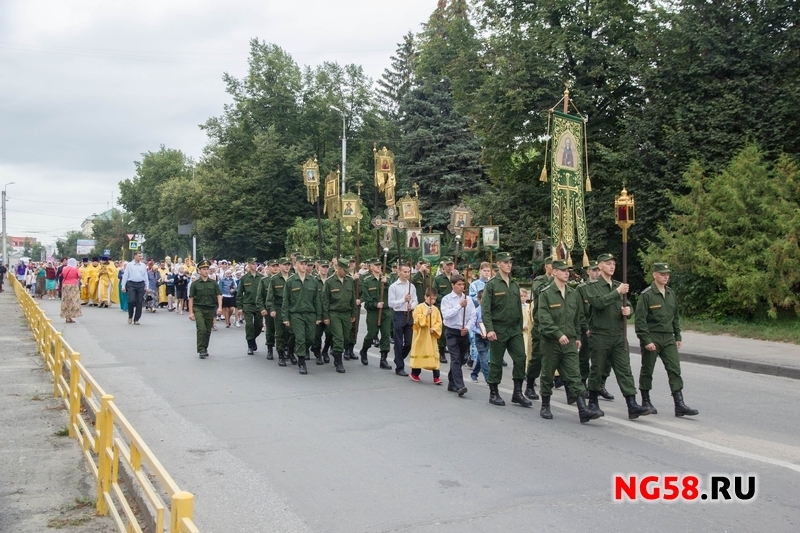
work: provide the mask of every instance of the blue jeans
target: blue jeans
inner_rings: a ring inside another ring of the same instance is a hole
[[[472,331],[469,332],[470,348],[470,359],[474,361],[478,360],[478,355],[475,342],[476,334]]]
[[[478,377],[478,373],[482,371],[485,382],[488,378],[488,372],[490,356],[489,353],[489,341],[483,338],[479,335],[475,335],[475,346],[479,357],[476,359],[471,372],[471,378],[475,381]]]

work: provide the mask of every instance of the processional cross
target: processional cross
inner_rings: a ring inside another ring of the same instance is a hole
[[[378,215],[372,221],[372,223],[375,228],[384,230],[381,242],[382,247],[386,250],[391,246],[393,234],[393,230],[398,230],[407,228],[406,223],[402,220],[396,220],[398,213],[397,209],[393,206],[389,206],[385,211],[386,217],[385,219]]]

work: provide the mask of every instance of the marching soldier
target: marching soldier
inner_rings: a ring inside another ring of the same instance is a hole
[[[498,273],[486,283],[483,294],[482,307],[483,321],[490,344],[490,358],[488,380],[490,391],[490,404],[504,406],[505,402],[499,395],[498,386],[502,379],[502,360],[507,349],[513,361],[512,377],[515,384],[512,402],[524,407],[531,407],[532,403],[522,394],[522,384],[525,377],[525,363],[526,357],[522,329],[523,324],[519,285],[511,277],[513,257],[508,253],[502,252],[497,254]]]
[[[288,357],[292,364],[297,364],[297,360],[294,354],[295,339],[292,329],[285,326],[284,322],[283,307],[284,289],[289,277],[289,272],[291,265],[291,260],[285,257],[278,259],[279,267],[279,273],[270,279],[266,302],[265,306],[270,318],[274,321],[275,327],[276,345],[276,349],[278,353],[278,366],[286,366],[286,358]]]
[[[579,284],[578,288],[583,304],[586,329],[582,334],[579,354],[581,377],[585,387],[588,385],[588,380],[590,368],[590,356],[589,347],[591,332],[588,327],[591,321],[591,307],[588,296],[588,291],[590,284],[595,283],[600,276],[600,273],[597,261],[594,260],[589,262],[589,266],[587,269],[588,280]],[[599,392],[599,397],[609,401],[615,399],[613,395],[606,390],[606,382],[611,370],[610,364],[607,364],[602,374],[601,389]]]
[[[267,352],[266,358],[272,361],[274,357],[275,337],[275,321],[270,315],[266,305],[268,297],[269,288],[271,279],[279,272],[278,260],[269,260],[266,274],[260,279],[257,291],[256,306],[264,322]]]
[[[350,343],[351,326],[357,318],[357,313],[355,287],[355,282],[348,272],[349,262],[341,258],[337,260],[335,275],[329,277],[325,282],[322,292],[322,314],[323,322],[329,329],[333,336],[333,347],[332,351],[335,368],[337,373],[345,373],[342,358],[345,349]],[[317,364],[323,364],[320,356],[317,356]]]
[[[569,270],[566,261],[557,260],[552,262],[553,281],[541,293],[538,299],[536,320],[539,324],[541,355],[541,401],[540,416],[545,419],[553,419],[550,407],[550,401],[553,385],[553,379],[556,369],[564,382],[568,395],[572,394],[577,402],[580,422],[584,423],[602,416],[601,411],[587,408],[583,396],[585,389],[580,379],[580,374],[577,349],[582,345],[579,339],[583,319],[582,304],[578,291],[568,286]]]
[[[332,345],[332,335],[329,329],[324,323],[320,323],[316,329],[316,334],[314,344],[312,347],[312,352],[318,359],[321,354],[322,359],[325,364],[330,362],[329,351]],[[315,261],[316,269],[315,277],[319,280],[319,291],[323,290],[325,281],[329,278],[330,263],[321,258]],[[324,346],[322,341],[323,333],[325,337]]]
[[[631,369],[629,352],[625,346],[622,316],[631,316],[631,307],[622,305],[622,296],[629,292],[629,285],[621,283],[613,279],[616,266],[616,258],[611,254],[606,253],[599,256],[597,260],[600,271],[600,278],[588,288],[589,301],[592,308],[591,322],[588,327],[591,332],[590,343],[590,356],[591,364],[589,381],[590,409],[599,410],[597,399],[602,386],[602,375],[607,364],[611,365],[618,383],[626,400],[629,419],[636,419],[640,416],[652,414],[652,410],[636,403],[636,389]]]
[[[539,295],[549,286],[553,279],[552,256],[545,259],[545,273],[533,279],[531,291],[531,301],[530,310],[533,321],[533,326],[531,332],[531,337],[532,353],[531,358],[527,365],[525,395],[532,400],[538,400],[539,397],[535,391],[535,379],[541,375],[541,338],[536,318],[537,312],[537,303]]]
[[[423,259],[419,259],[416,266],[417,270],[412,277],[411,281],[415,288],[417,293],[417,298],[419,302],[425,302],[425,292],[432,284],[433,279],[430,272],[430,263]]]
[[[361,299],[367,311],[367,332],[360,351],[361,360],[364,365],[368,364],[368,348],[380,331],[380,369],[392,369],[387,359],[390,348],[390,339],[392,335],[393,311],[388,305],[388,292],[390,284],[382,270],[381,258],[374,258],[369,261],[370,273],[362,278],[360,289]]]
[[[208,278],[209,264],[206,260],[197,265],[200,278],[191,283],[188,301],[189,319],[196,322],[196,345],[198,354],[201,359],[209,357],[208,348],[212,327],[216,314],[220,314],[222,309],[222,295],[218,283]]]
[[[658,414],[651,402],[649,393],[652,387],[652,377],[657,358],[661,358],[667,372],[670,387],[674,401],[675,413],[677,417],[698,415],[699,411],[688,407],[684,402],[682,394],[683,384],[678,353],[681,346],[681,334],[677,301],[674,291],[667,286],[671,271],[667,263],[654,263],[652,270],[654,279],[653,284],[642,292],[636,305],[636,334],[640,341],[642,365],[638,382],[642,397],[642,406],[651,409],[653,414]]]
[[[296,273],[285,282],[281,314],[284,325],[291,328],[294,333],[298,363],[299,373],[303,375],[307,374],[306,359],[313,344],[316,332],[316,325],[322,321],[322,311],[318,281],[307,274],[308,259],[298,254],[295,265]]]
[[[433,285],[437,292],[437,297],[436,306],[441,310],[441,303],[443,298],[452,291],[452,286],[450,280],[454,267],[453,259],[445,256],[442,260],[442,267],[433,280]],[[448,363],[445,354],[446,344],[445,335],[441,335],[438,340],[438,344],[440,363]]]
[[[249,258],[247,264],[245,274],[239,279],[236,300],[236,304],[237,310],[242,311],[245,324],[245,330],[248,347],[247,355],[253,355],[257,349],[257,339],[262,330],[263,324],[263,320],[259,309],[257,305],[258,289],[262,276],[256,272],[257,258]]]

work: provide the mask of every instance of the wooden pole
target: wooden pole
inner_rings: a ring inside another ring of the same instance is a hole
[[[622,228],[622,283],[627,284],[627,251],[628,239],[627,228]],[[628,350],[629,346],[627,335],[627,317],[623,315],[623,336],[625,349]],[[627,307],[628,303],[627,294],[622,295],[623,307]]]
[[[319,196],[318,194],[317,197],[316,206],[317,210],[318,232],[318,247],[319,253],[318,257],[323,259],[323,234],[321,220],[321,208]]]

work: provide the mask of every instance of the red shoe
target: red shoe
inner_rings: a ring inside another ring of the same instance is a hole
[[[442,379],[439,377],[434,377],[433,379],[433,383],[437,385],[442,385]]]
[[[421,380],[419,376],[414,374],[410,374],[410,378],[411,380],[416,382],[420,382]]]

